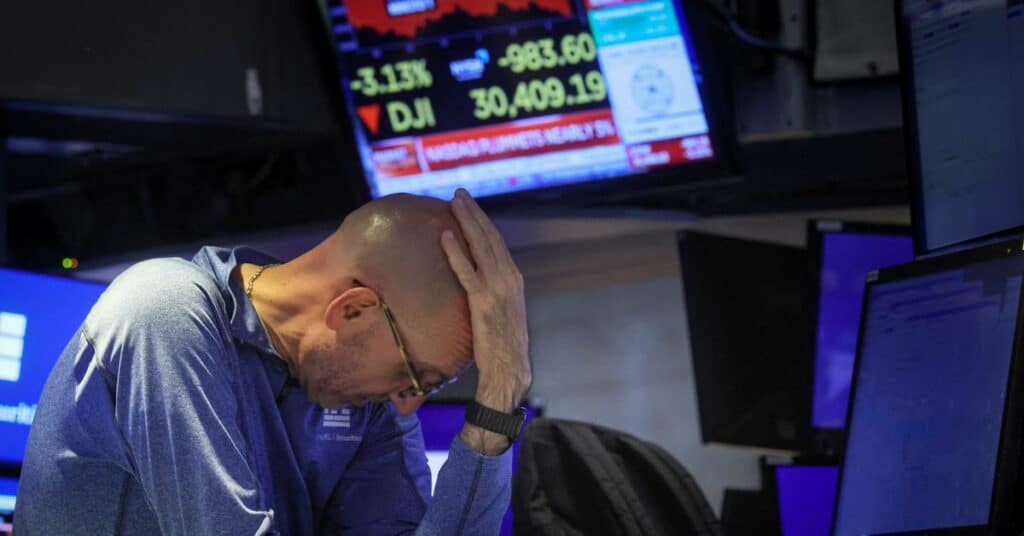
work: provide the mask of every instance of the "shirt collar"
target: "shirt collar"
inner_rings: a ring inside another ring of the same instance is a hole
[[[233,337],[262,351],[280,358],[281,356],[271,344],[269,336],[252,303],[248,298],[240,284],[231,278],[231,274],[237,265],[244,263],[262,265],[282,262],[270,255],[245,246],[230,249],[211,246],[206,246],[198,251],[192,261],[212,274],[226,302]]]

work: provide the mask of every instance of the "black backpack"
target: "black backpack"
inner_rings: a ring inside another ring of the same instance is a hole
[[[560,536],[567,535],[695,535],[722,536],[721,526],[705,497],[691,476],[673,457],[660,447],[622,432],[585,423],[554,419],[536,419],[525,429],[519,453],[518,469],[513,478],[514,533],[518,535]]]

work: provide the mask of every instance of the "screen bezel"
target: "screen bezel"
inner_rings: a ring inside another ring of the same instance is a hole
[[[686,44],[691,46],[704,83],[698,86],[708,125],[708,133],[715,156],[709,160],[680,164],[612,178],[586,180],[581,182],[479,197],[478,202],[486,209],[510,209],[547,204],[577,204],[600,200],[607,195],[614,195],[617,201],[625,202],[642,197],[650,192],[727,179],[741,172],[728,75],[727,64],[716,51],[725,48],[718,45],[709,8],[701,2],[693,0],[668,0],[682,8],[682,19],[689,33]],[[331,92],[341,105],[338,120],[352,162],[349,167],[355,172],[349,180],[363,203],[372,200],[367,172],[361,158],[355,129],[359,127],[350,110],[348,99],[341,85],[340,54],[334,51],[330,79],[338,81]],[[333,50],[337,52],[337,43],[331,30],[328,9],[323,9],[326,36]],[[327,8],[340,4],[342,0],[318,0]]]
[[[1024,416],[1024,393],[1019,392],[1024,386],[1024,284],[1022,286],[1007,385],[1007,396],[1005,401],[993,485],[992,503],[987,524],[894,533],[906,536],[917,534],[957,535],[962,534],[995,535],[1007,533],[1014,526],[1018,532],[1022,527],[1022,514],[1015,515],[1024,500],[1024,493],[1016,488],[1023,476],[1018,468],[1024,429],[1020,419]],[[851,398],[847,408],[846,427],[843,432],[843,446],[830,534],[835,534],[843,480],[846,468],[846,453],[861,361],[865,321],[871,290],[876,285],[963,267],[968,265],[1016,255],[1024,255],[1024,241],[1013,240],[895,266],[869,274],[863,299],[851,388]]]
[[[927,216],[924,205],[922,182],[923,182],[916,108],[915,110],[913,61],[909,26],[904,15],[905,0],[898,0],[894,3],[897,26],[897,41],[903,120],[904,139],[907,157],[907,175],[909,179],[915,257],[952,250],[966,244],[989,241],[1024,233],[1024,225],[929,248],[927,241]]]
[[[809,337],[813,363],[812,371],[812,383],[817,374],[817,338],[819,318],[821,273],[824,235],[830,233],[845,233],[902,236],[912,237],[912,227],[907,225],[883,223],[859,222],[825,219],[812,219],[807,221],[807,247],[810,264],[809,273],[808,306],[810,314]],[[814,422],[814,406],[815,384],[811,385],[811,418],[812,450],[821,455],[841,457],[842,436],[846,426],[836,428],[826,427],[815,427]]]

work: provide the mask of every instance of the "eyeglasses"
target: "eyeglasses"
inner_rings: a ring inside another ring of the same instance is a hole
[[[407,373],[412,384],[411,390],[405,391],[400,396],[405,396],[407,392],[417,397],[421,397],[433,395],[439,391],[448,383],[454,382],[455,378],[448,380],[444,379],[438,384],[424,388],[423,384],[415,370],[412,366],[409,356],[403,341],[398,331],[395,319],[389,307],[381,299],[379,303],[400,353]]]

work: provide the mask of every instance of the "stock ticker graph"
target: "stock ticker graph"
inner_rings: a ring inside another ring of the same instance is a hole
[[[402,40],[448,35],[461,32],[478,24],[486,28],[518,22],[537,22],[552,17],[571,17],[575,14],[570,0],[406,0],[402,1],[368,2],[346,2],[349,20],[358,33],[359,43],[366,45],[377,45]]]

